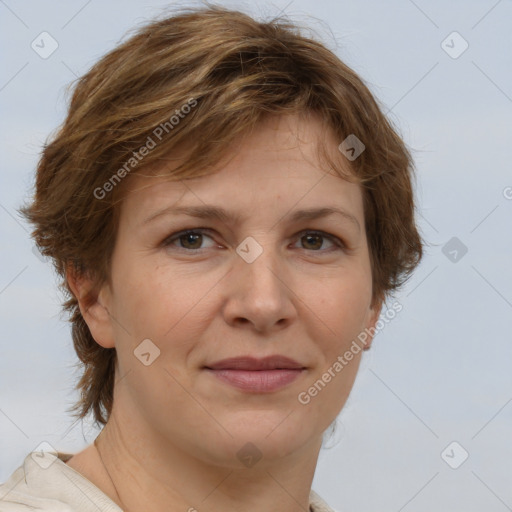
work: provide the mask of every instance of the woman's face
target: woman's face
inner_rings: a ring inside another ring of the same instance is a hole
[[[380,310],[371,309],[371,271],[364,221],[361,188],[321,169],[315,154],[316,137],[322,132],[317,120],[299,122],[295,115],[268,118],[245,140],[234,158],[216,174],[183,181],[132,175],[129,192],[122,204],[118,233],[112,260],[112,287],[103,286],[98,300],[110,314],[90,330],[101,345],[116,347],[119,367],[116,376],[114,414],[126,420],[126,426],[210,463],[240,467],[242,453],[271,460],[321,443],[322,434],[339,413],[353,385],[362,351],[340,369],[336,364],[363,330],[375,324]],[[230,363],[215,371],[216,363],[229,358],[249,357],[257,360],[270,356],[284,356],[296,362],[294,370],[276,361],[265,371]],[[346,214],[320,212],[326,208],[343,210]],[[307,391],[320,380],[316,393]],[[330,139],[335,152],[339,141]]]

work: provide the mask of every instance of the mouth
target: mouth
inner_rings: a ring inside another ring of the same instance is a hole
[[[259,359],[247,356],[242,357],[225,359],[205,366],[204,369],[225,383],[241,390],[254,393],[265,393],[277,391],[297,379],[307,368],[292,359],[281,355],[277,355]]]

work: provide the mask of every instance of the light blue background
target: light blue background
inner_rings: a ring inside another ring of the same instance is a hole
[[[320,38],[364,78],[414,152],[418,176],[417,193],[420,229],[430,245],[421,266],[397,298],[405,308],[376,338],[372,350],[365,354],[354,390],[340,417],[337,435],[321,453],[313,487],[336,509],[344,512],[417,511],[499,512],[512,509],[512,198],[512,151],[512,1],[379,1],[279,0],[259,3],[217,2],[262,16],[274,16],[282,10],[294,20],[313,27]],[[94,440],[96,432],[90,425],[75,424],[66,411],[76,398],[72,388],[78,378],[68,325],[60,312],[60,298],[51,266],[34,256],[27,226],[15,212],[29,192],[42,143],[64,118],[66,86],[118,42],[129,28],[160,12],[166,1],[0,1],[0,38],[3,63],[0,80],[1,129],[0,212],[0,301],[1,335],[0,380],[0,482],[6,479],[29,451],[45,440],[62,451],[78,451]],[[469,458],[457,469],[451,469],[439,455],[454,440],[469,452]],[[45,61],[29,45],[44,30],[58,41],[58,50]],[[451,58],[440,45],[451,32],[458,31],[470,46],[458,59]],[[456,264],[444,255],[441,248],[456,236],[469,250]]]

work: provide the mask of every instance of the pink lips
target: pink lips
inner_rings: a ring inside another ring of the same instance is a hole
[[[259,359],[251,357],[242,357],[226,359],[206,366],[205,369],[213,373],[216,377],[233,386],[245,391],[258,393],[275,391],[285,386],[293,381],[300,376],[305,369],[301,364],[285,356],[277,355]]]

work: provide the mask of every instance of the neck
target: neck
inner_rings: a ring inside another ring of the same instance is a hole
[[[126,512],[148,509],[157,512],[207,510],[212,512],[230,510],[243,510],[249,512],[277,509],[283,512],[309,512],[309,495],[321,444],[321,438],[286,457],[273,460],[263,458],[251,467],[245,467],[237,461],[218,461],[204,460],[201,454],[193,454],[168,442],[163,442],[153,433],[143,432],[144,428],[131,421],[119,421],[114,410],[112,415],[99,437],[97,449],[110,480],[101,482],[100,488]]]

